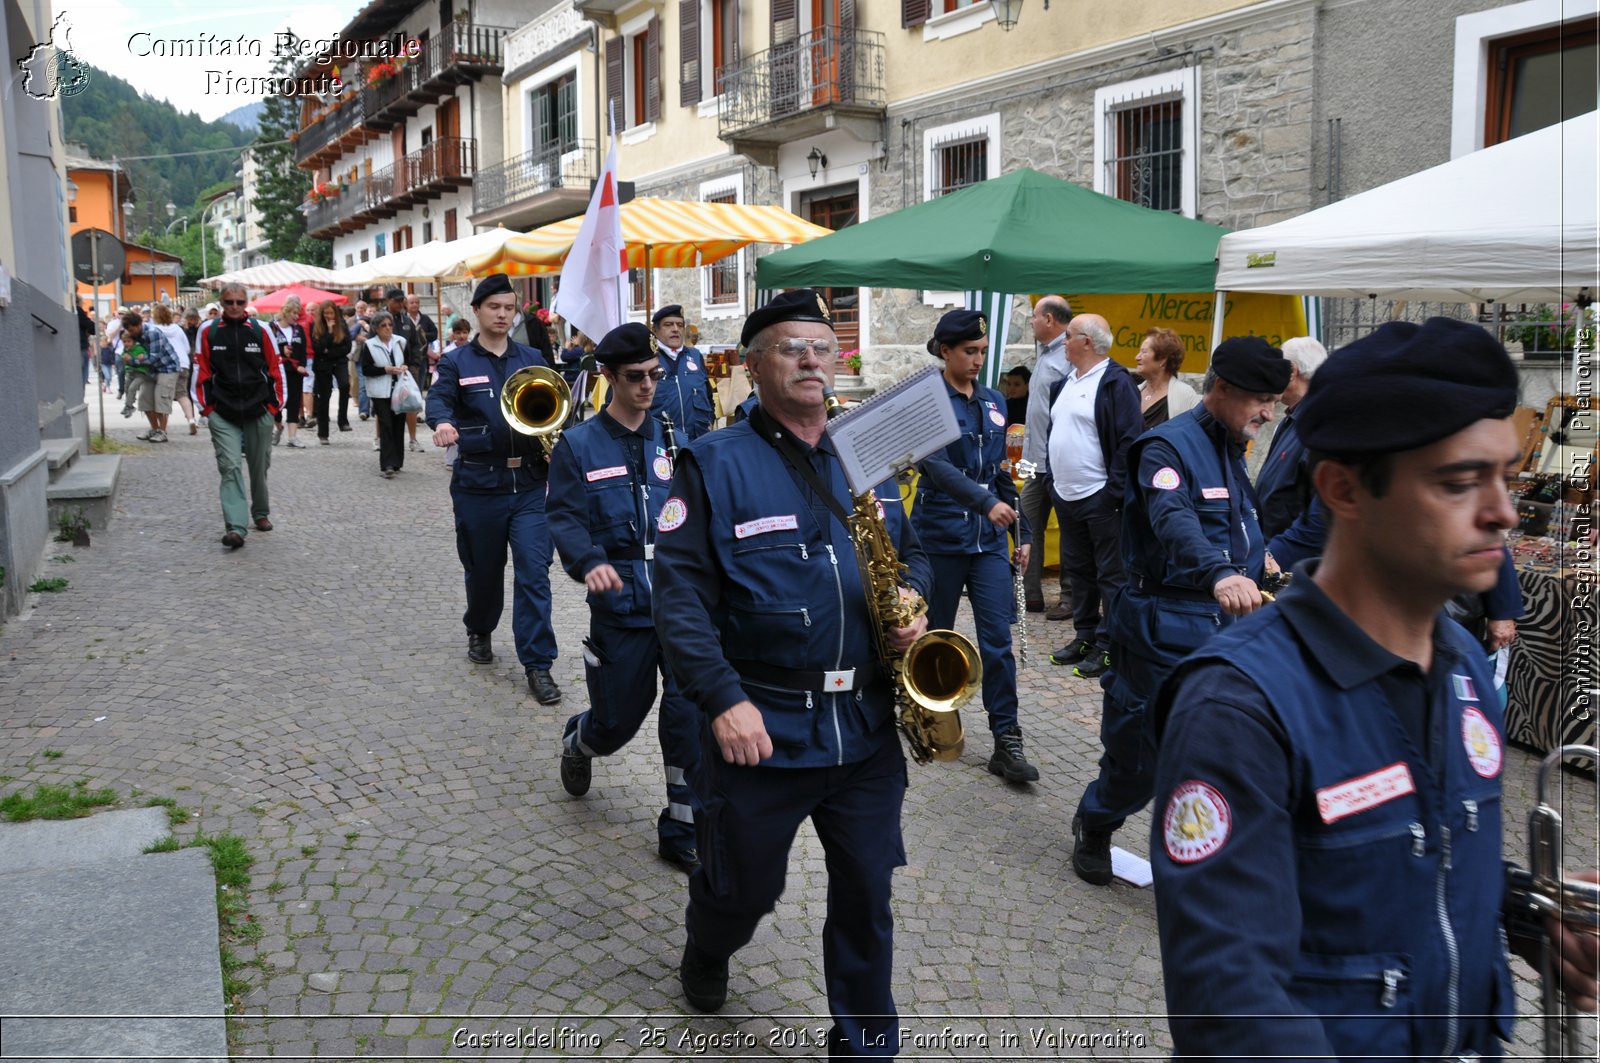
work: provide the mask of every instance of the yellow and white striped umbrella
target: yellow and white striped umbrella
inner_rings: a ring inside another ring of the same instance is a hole
[[[280,261],[239,270],[201,279],[199,285],[218,289],[225,283],[240,283],[251,289],[264,290],[274,290],[299,284],[304,284],[324,288],[335,288],[340,286],[338,276],[330,269],[289,261]]]
[[[832,232],[775,206],[674,201],[647,197],[624,203],[619,210],[629,267],[689,267],[710,264],[753,243],[799,244]],[[498,272],[521,276],[559,272],[582,223],[581,215],[548,225],[507,241],[502,248],[466,263],[466,267],[475,277]]]

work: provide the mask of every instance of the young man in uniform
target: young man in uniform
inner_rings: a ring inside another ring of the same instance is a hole
[[[741,339],[762,398],[748,420],[698,439],[684,450],[659,521],[654,616],[667,659],[684,694],[702,713],[702,758],[695,777],[701,867],[690,876],[686,945],[678,974],[688,1003],[699,1011],[716,1011],[726,1000],[730,956],[746,944],[782,893],[790,849],[801,821],[810,817],[827,857],[829,884],[824,940],[824,977],[831,1016],[830,1057],[896,1054],[898,1039],[892,980],[891,872],[905,861],[900,816],[906,784],[905,762],[895,730],[892,683],[874,645],[873,624],[846,521],[853,503],[836,452],[825,432],[825,393],[832,383],[838,348],[827,307],[814,290],[785,291],[748,318]],[[930,592],[930,569],[891,484],[878,488],[886,532],[918,593]],[[925,615],[885,636],[899,653],[928,628]]]
[[[1334,355],[1318,372],[1297,415],[1329,526],[1323,557],[1303,564],[1275,604],[1216,637],[1179,667],[1151,704],[1161,742],[1152,853],[1169,1020],[1179,1055],[1238,1058],[1499,1058],[1517,1000],[1503,942],[1507,911],[1518,903],[1502,862],[1501,779],[1507,739],[1490,672],[1474,640],[1441,611],[1451,595],[1489,590],[1501,569],[1506,530],[1518,521],[1504,482],[1520,451],[1509,417],[1516,406],[1518,374],[1502,346],[1475,324],[1437,317],[1423,324],[1392,322]],[[1593,1014],[1600,949],[1592,929],[1550,922],[1569,1001]]]
[[[703,355],[695,347],[683,345],[685,322],[681,305],[662,306],[652,317],[652,330],[662,349],[662,365],[667,375],[657,390],[652,415],[665,412],[671,419],[680,439],[686,443],[710,431],[716,408]]]
[[[692,801],[688,780],[698,759],[699,720],[666,668],[651,616],[652,576],[657,519],[666,500],[673,470],[660,422],[648,415],[661,376],[657,343],[646,325],[628,322],[608,332],[593,354],[609,386],[609,404],[595,417],[566,430],[552,455],[547,519],[565,571],[586,586],[592,621],[584,653],[590,709],[568,719],[563,735],[560,774],[564,790],[576,797],[589,792],[593,758],[614,754],[635,736],[656,698],[658,670],[664,678],[658,725],[667,781],[667,805],[658,818],[658,853],[685,872],[698,866]]]
[[[493,661],[490,636],[502,617],[504,572],[508,542],[514,571],[513,632],[518,657],[526,672],[529,690],[541,705],[560,702],[561,691],[549,672],[558,652],[552,624],[549,570],[553,552],[545,514],[548,465],[540,440],[514,431],[501,413],[500,394],[506,380],[522,367],[547,365],[539,353],[510,339],[509,331],[516,312],[516,298],[505,274],[493,274],[478,285],[471,304],[480,329],[473,341],[442,356],[437,380],[428,393],[426,413],[436,447],[457,447],[451,486],[458,552],[465,574],[467,608],[462,618],[468,634],[468,658],[476,664]]]

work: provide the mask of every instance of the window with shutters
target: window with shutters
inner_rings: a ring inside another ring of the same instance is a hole
[[[923,200],[930,200],[1001,174],[1000,142],[1001,126],[999,113],[994,113],[927,129],[924,133],[923,156]],[[929,290],[923,293],[923,304],[933,306],[959,306],[964,298],[962,292]]]
[[[457,208],[450,208],[445,211],[444,222],[444,240],[453,241],[458,238]]]
[[[1198,124],[1198,67],[1191,67],[1102,88],[1095,94],[1095,191],[1153,209],[1195,217],[1195,171],[1194,131]]]
[[[578,109],[576,71],[567,71],[551,81],[534,88],[529,97],[531,124],[530,143],[542,159],[548,154],[562,154],[576,150],[578,146]]]
[[[745,314],[742,286],[745,264],[745,251],[739,251],[701,269],[702,316],[707,319],[741,317]],[[735,204],[743,202],[744,189],[742,173],[714,179],[700,184],[700,201],[705,202]]]
[[[643,314],[646,308],[646,285],[645,270],[640,268],[630,268],[628,272],[629,292],[629,312],[635,314]]]
[[[710,102],[723,92],[723,81],[729,70],[740,59],[740,0],[680,0],[680,25],[681,103],[686,106],[698,102],[709,109]]]
[[[615,40],[620,43],[614,50],[610,41],[607,46],[608,93],[617,106],[623,129],[630,130],[658,121],[661,98],[661,21],[653,15],[646,15],[623,26]]]

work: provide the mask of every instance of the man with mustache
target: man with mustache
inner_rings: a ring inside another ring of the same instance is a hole
[[[1242,461],[1243,448],[1271,418],[1272,406],[1290,379],[1290,367],[1279,349],[1254,336],[1227,338],[1216,349],[1202,385],[1202,403],[1139,437],[1128,450],[1121,547],[1127,582],[1111,608],[1109,622],[1110,668],[1103,676],[1100,776],[1085,790],[1072,824],[1074,872],[1085,881],[1102,886],[1112,881],[1111,837],[1124,821],[1151,801],[1156,748],[1145,706],[1175,664],[1219,631],[1264,604],[1258,584],[1265,570],[1274,569],[1258,522],[1254,497]]]
[[[1296,417],[1329,528],[1322,557],[1302,564],[1274,607],[1230,628],[1181,665],[1150,704],[1161,743],[1152,854],[1169,1020],[1179,1058],[1500,1058],[1517,1003],[1504,940],[1532,961],[1540,919],[1525,920],[1526,901],[1501,859],[1501,785],[1506,736],[1490,670],[1473,638],[1441,610],[1454,594],[1487,592],[1501,569],[1506,531],[1518,521],[1504,481],[1516,469],[1520,441],[1510,419],[1518,394],[1517,369],[1493,335],[1469,322],[1435,317],[1421,325],[1392,321],[1335,354],[1318,372]],[[1553,920],[1546,921],[1567,1000],[1592,1023],[1600,942],[1590,932]]]

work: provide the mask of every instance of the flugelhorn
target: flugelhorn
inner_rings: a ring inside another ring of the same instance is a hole
[[[539,438],[547,457],[553,452],[572,409],[570,388],[559,373],[545,366],[528,366],[518,370],[506,380],[500,395],[500,407],[503,416],[512,429],[521,434]]]

